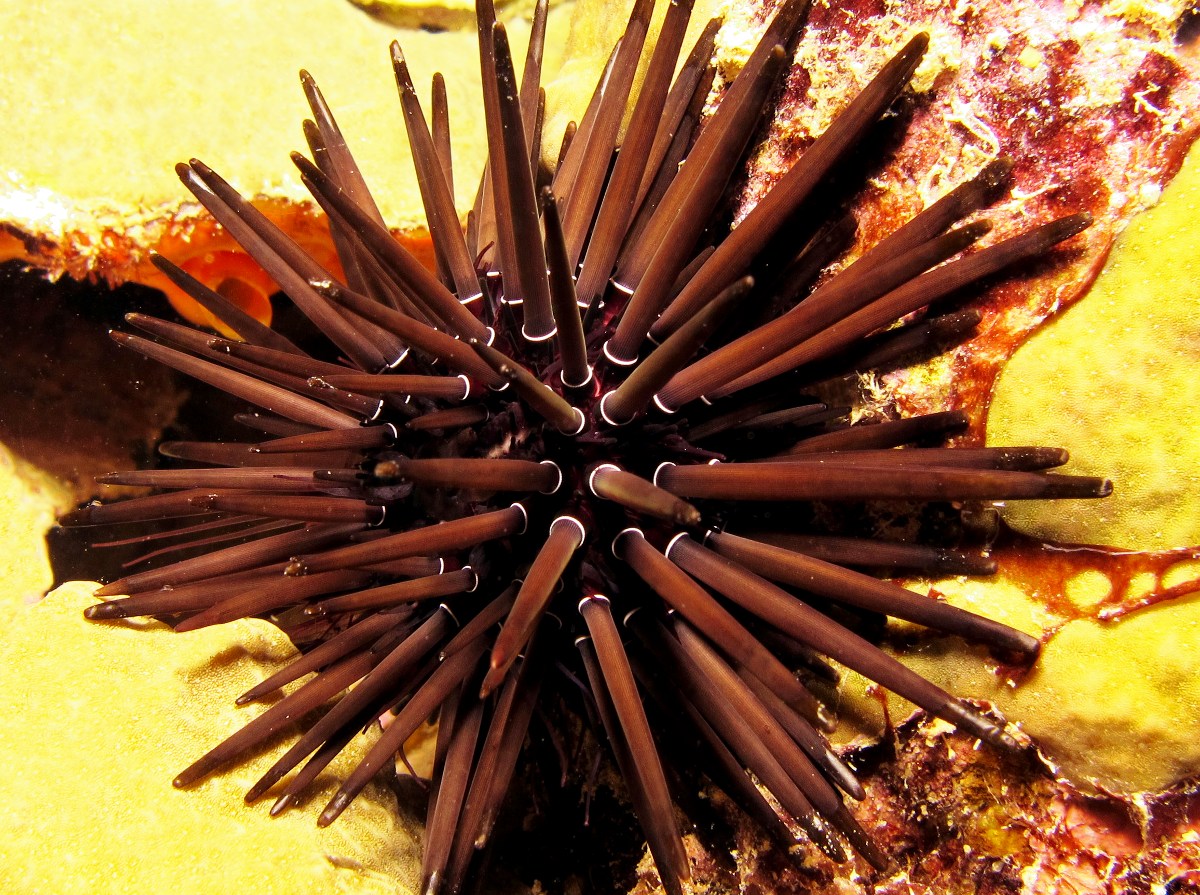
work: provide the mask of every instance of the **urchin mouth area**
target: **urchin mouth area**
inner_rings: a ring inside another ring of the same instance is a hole
[[[180,632],[251,616],[270,618],[304,648],[304,656],[238,701],[258,700],[316,672],[175,779],[184,787],[240,759],[298,717],[318,718],[249,793],[281,792],[273,814],[293,804],[359,730],[387,714],[391,721],[319,816],[331,824],[430,715],[440,721],[422,881],[428,891],[459,891],[491,834],[540,699],[559,697],[610,744],[665,888],[678,893],[691,872],[660,751],[662,732],[684,730],[709,759],[704,771],[793,855],[793,821],[829,859],[847,860],[844,843],[876,870],[888,863],[844,803],[864,792],[824,737],[835,720],[807,683],[843,664],[1000,749],[1018,746],[1003,726],[915,673],[862,635],[863,623],[896,617],[975,641],[1024,662],[1038,654],[1036,638],[877,577],[872,569],[983,574],[995,568],[975,545],[881,540],[865,525],[828,526],[827,516],[881,503],[954,509],[997,500],[1104,497],[1107,481],[1049,472],[1067,460],[1057,449],[945,447],[968,423],[962,411],[850,426],[846,409],[807,396],[816,384],[851,373],[889,368],[970,335],[980,314],[946,306],[969,286],[1046,252],[1089,225],[1087,215],[1069,215],[979,248],[991,225],[978,216],[1006,188],[1012,164],[998,159],[832,275],[821,275],[853,239],[853,221],[843,214],[779,249],[819,187],[902,94],[929,41],[919,34],[902,47],[732,233],[722,226],[721,204],[804,23],[806,2],[784,2],[713,116],[696,127],[713,83],[711,22],[674,76],[690,9],[671,3],[639,95],[630,96],[653,4],[639,1],[579,128],[571,129],[553,172],[541,165],[538,73],[546,5],[537,5],[531,53],[518,83],[503,27],[483,8],[479,37],[490,161],[465,233],[454,211],[444,95],[427,125],[399,46],[391,54],[439,267],[428,271],[393,240],[313,79],[301,77],[315,118],[304,127],[313,159],[293,154],[298,173],[328,217],[342,272],[327,271],[198,159],[177,167],[181,180],[280,285],[326,345],[310,352],[261,325],[165,259],[155,260],[169,277],[241,337],[239,342],[140,314],[128,321],[152,338],[113,332],[114,341],[259,408],[239,420],[259,433],[251,442],[171,442],[162,452],[190,466],[112,474],[105,481],[156,488],[157,494],[69,513],[64,525],[180,521],[142,568],[103,586],[88,618],[166,617]],[[617,131],[631,102],[632,122],[619,149]]]

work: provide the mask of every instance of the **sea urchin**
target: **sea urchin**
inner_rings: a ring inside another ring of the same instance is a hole
[[[832,720],[805,682],[833,658],[996,747],[1016,746],[1004,728],[903,666],[851,629],[857,620],[893,616],[963,636],[1027,661],[1039,650],[1035,638],[862,572],[860,568],[986,573],[987,558],[938,543],[900,543],[829,529],[827,506],[1104,496],[1107,481],[1045,473],[1066,460],[1059,449],[930,447],[966,426],[959,412],[860,426],[803,391],[833,376],[881,368],[964,337],[980,317],[942,301],[983,278],[1040,254],[1088,226],[1087,215],[1070,215],[973,251],[989,224],[973,215],[1003,192],[1011,165],[997,160],[835,274],[821,274],[852,240],[852,218],[819,214],[831,173],[858,164],[852,155],[904,89],[925,51],[927,36],[912,37],[733,231],[720,226],[725,193],[764,116],[807,12],[807,0],[785,0],[741,71],[699,128],[714,81],[712,21],[675,74],[691,4],[671,2],[636,99],[630,96],[653,6],[639,0],[578,127],[570,127],[553,171],[542,164],[539,70],[547,7],[540,2],[521,82],[489,0],[477,9],[489,160],[465,234],[454,208],[445,94],[435,77],[432,121],[427,124],[398,45],[392,58],[439,269],[430,273],[393,240],[314,81],[301,74],[314,117],[304,128],[313,158],[292,158],[327,218],[342,270],[326,271],[201,161],[178,166],[182,181],[279,284],[325,341],[306,352],[160,257],[159,267],[241,338],[235,341],[139,314],[128,321],[155,338],[113,332],[119,343],[256,406],[238,418],[269,437],[253,443],[171,442],[161,452],[201,466],[111,474],[106,482],[154,487],[162,493],[75,511],[67,525],[190,519],[164,533],[195,554],[109,583],[89,618],[168,617],[180,632],[249,616],[270,617],[305,651],[289,668],[239,698],[251,702],[316,673],[176,778],[185,787],[239,758],[298,717],[315,720],[246,797],[281,787],[273,813],[288,807],[361,729],[387,716],[384,732],[318,817],[329,825],[431,715],[440,722],[423,869],[425,891],[459,891],[495,823],[539,698],[564,682],[611,747],[666,891],[678,893],[690,870],[659,748],[699,741],[695,763],[787,848],[793,820],[825,854],[843,861],[842,838],[875,867],[887,863],[843,802],[863,790],[823,737]],[[762,501],[785,502],[790,519],[761,522]]]

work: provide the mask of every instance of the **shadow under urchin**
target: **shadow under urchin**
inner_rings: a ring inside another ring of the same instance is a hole
[[[665,890],[678,894],[691,869],[672,787],[705,776],[801,863],[819,851],[871,874],[889,861],[853,818],[862,787],[824,738],[835,720],[808,685],[832,674],[832,658],[999,749],[1018,747],[1004,726],[915,674],[863,637],[890,615],[986,644],[1004,657],[1032,661],[1037,639],[876,577],[884,572],[987,574],[991,561],[956,542],[958,513],[992,500],[1105,496],[1107,481],[1045,472],[1067,460],[1058,448],[948,448],[940,445],[967,425],[961,412],[850,426],[845,409],[810,398],[826,380],[897,365],[967,338],[980,314],[957,306],[971,285],[1038,256],[1087,227],[1087,214],[1063,217],[976,249],[990,225],[977,214],[1006,190],[1011,164],[1000,158],[834,274],[823,273],[854,240],[851,216],[816,217],[811,200],[901,96],[928,43],[918,34],[894,56],[733,230],[721,226],[728,194],[802,33],[808,0],[785,0],[711,116],[703,113],[715,80],[712,21],[678,66],[691,4],[671,4],[637,96],[630,95],[653,5],[639,0],[578,126],[569,126],[553,169],[543,164],[539,71],[547,8],[539,3],[521,80],[489,1],[480,0],[478,16],[489,160],[464,232],[455,208],[445,87],[435,76],[431,119],[425,119],[398,45],[392,61],[438,265],[431,273],[393,240],[315,83],[301,74],[314,117],[303,127],[312,155],[292,158],[328,220],[342,271],[326,271],[200,160],[177,167],[183,182],[274,279],[321,335],[322,347],[303,351],[161,257],[155,263],[240,338],[224,338],[138,313],[127,319],[153,338],[113,332],[114,340],[253,406],[237,420],[259,434],[249,442],[169,442],[160,447],[180,468],[113,473],[105,482],[154,487],[154,495],[75,510],[64,525],[171,524],[131,539],[159,546],[140,570],[104,586],[88,618],[164,617],[180,632],[251,616],[273,620],[303,651],[293,664],[239,698],[244,704],[316,673],[178,776],[185,787],[237,760],[299,716],[314,721],[246,797],[276,796],[272,814],[303,800],[308,784],[362,730],[387,713],[392,720],[316,820],[329,825],[375,775],[392,770],[407,738],[431,716],[439,721],[422,871],[424,892],[459,892],[477,874],[539,705],[575,706],[575,722],[609,745]],[[897,505],[937,520],[918,541],[871,537],[870,508]]]

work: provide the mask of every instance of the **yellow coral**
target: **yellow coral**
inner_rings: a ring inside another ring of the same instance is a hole
[[[179,636],[157,622],[96,624],[82,619],[94,585],[76,583],[62,587],[40,603],[15,613],[0,653],[0,750],[14,765],[0,780],[0,892],[86,895],[169,892],[173,895],[253,892],[257,895],[369,895],[410,891],[420,868],[413,829],[404,828],[386,791],[372,787],[329,829],[317,828],[311,811],[290,811],[271,819],[265,804],[245,805],[241,794],[295,738],[282,736],[268,751],[185,792],[171,788],[173,776],[260,711],[258,706],[235,707],[233,699],[296,655],[287,638],[271,625],[253,619]],[[361,752],[359,742],[329,767],[319,799],[329,796]]]
[[[988,420],[988,442],[995,444],[1052,444],[1068,448],[1073,455],[1067,473],[1112,476],[1117,490],[1104,501],[1016,502],[1004,508],[1004,517],[1014,527],[1039,539],[1107,544],[1147,551],[1200,543],[1200,442],[1195,433],[1195,412],[1200,403],[1200,314],[1200,231],[1193,225],[1200,202],[1200,154],[1193,152],[1158,206],[1135,220],[1087,299],[1045,327],[1016,352],[998,381]]]
[[[407,139],[386,52],[389,40],[400,39],[412,60],[414,80],[426,98],[434,69],[446,70],[460,205],[469,206],[485,153],[481,124],[475,116],[480,94],[475,27],[437,33],[389,26],[340,1],[296,0],[284,8],[232,0],[201,4],[178,0],[140,0],[125,5],[77,3],[53,10],[7,4],[0,7],[0,32],[7,36],[0,71],[0,114],[12,133],[21,135],[0,145],[0,217],[33,234],[57,241],[77,230],[92,238],[72,245],[71,250],[102,252],[102,231],[154,223],[191,198],[176,179],[172,164],[199,155],[249,193],[308,200],[298,176],[288,171],[287,152],[304,146],[297,122],[309,114],[295,74],[308,67],[323,87],[389,225],[407,228],[423,220],[415,176],[406,158]],[[555,8],[547,44],[547,71],[558,69],[569,11]],[[522,59],[529,29],[526,19],[509,23],[515,51]]]
[[[1144,609],[1112,625],[1084,619],[1066,624],[1047,645],[1031,678],[1000,704],[1010,716],[1020,718],[1023,727],[1064,774],[1077,782],[1089,781],[1117,791],[1160,790],[1194,773],[1200,765],[1200,722],[1195,711],[1200,702],[1200,676],[1196,675],[1195,657],[1200,651],[1200,599],[1194,597]]]

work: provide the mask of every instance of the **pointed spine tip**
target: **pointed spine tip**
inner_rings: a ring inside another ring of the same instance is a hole
[[[198,614],[189,618],[184,620],[175,626],[174,633],[185,633],[196,630],[206,626]]]
[[[351,795],[340,789],[330,801],[322,812],[317,821],[317,825],[322,828],[327,827],[335,821],[345,809],[351,800]]]
[[[262,779],[253,785],[244,795],[244,804],[251,804],[257,801],[273,784],[266,779]]]

